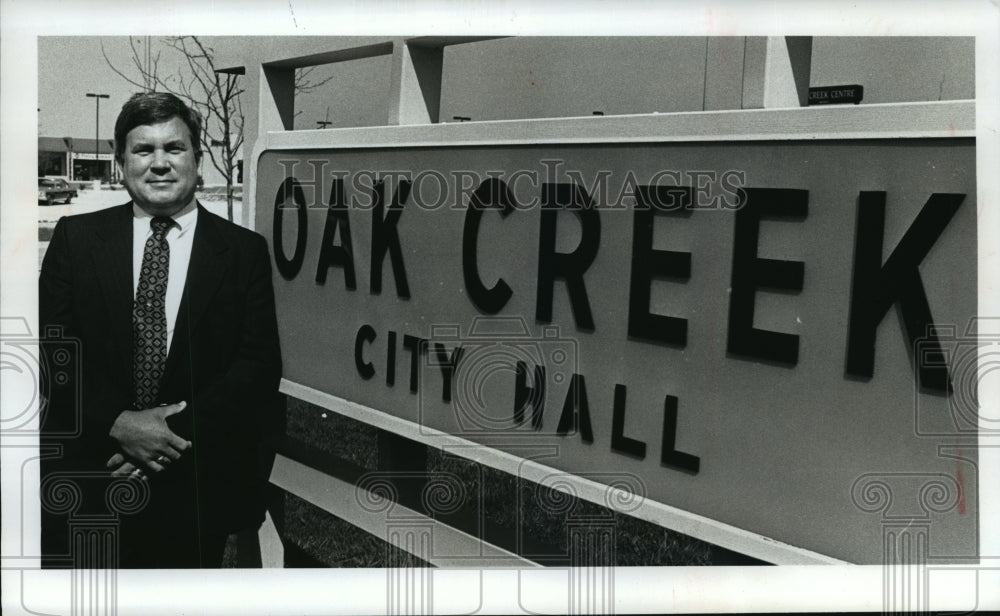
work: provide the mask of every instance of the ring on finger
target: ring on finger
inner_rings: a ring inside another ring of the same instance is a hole
[[[167,459],[164,455],[160,455],[161,456],[157,457],[155,461],[160,464],[166,463]]]

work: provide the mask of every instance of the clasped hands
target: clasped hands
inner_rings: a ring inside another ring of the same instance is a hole
[[[172,462],[178,460],[185,451],[191,447],[191,443],[172,432],[166,422],[166,418],[182,411],[187,405],[183,402],[137,411],[126,410],[121,413],[113,424],[109,434],[118,442],[122,452],[114,454],[107,462],[106,466],[113,476],[131,476],[147,479],[146,471],[157,473],[162,471]]]

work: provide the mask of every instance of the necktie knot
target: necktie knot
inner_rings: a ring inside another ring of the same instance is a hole
[[[150,224],[154,234],[160,237],[164,237],[167,231],[175,222],[170,217],[162,216],[157,216],[152,219]]]

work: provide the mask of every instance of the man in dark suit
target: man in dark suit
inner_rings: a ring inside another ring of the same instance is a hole
[[[275,420],[281,364],[268,249],[263,237],[209,213],[195,199],[200,154],[200,118],[179,99],[167,93],[136,94],[123,107],[115,126],[115,157],[132,202],[121,206],[62,219],[55,228],[40,274],[40,319],[42,330],[79,341],[78,397],[50,390],[42,443],[59,445],[62,453],[42,465],[43,553],[51,562],[74,566],[169,567],[220,567],[227,535],[259,528],[264,518],[264,492],[269,461],[262,439]],[[88,562],[78,533],[67,531],[67,507],[46,505],[48,479],[61,476],[77,482],[81,498],[71,513],[74,520],[115,519],[117,547],[109,562]],[[133,493],[116,503],[108,484],[126,482]],[[75,438],[58,439],[68,425],[79,420]]]

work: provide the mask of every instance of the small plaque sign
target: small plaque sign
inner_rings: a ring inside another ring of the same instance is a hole
[[[830,86],[809,88],[809,92],[808,105],[814,105],[839,104],[857,104],[861,102],[863,97],[863,86],[859,85],[841,85],[837,86]]]

